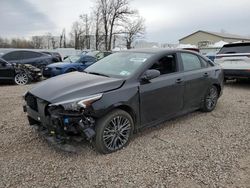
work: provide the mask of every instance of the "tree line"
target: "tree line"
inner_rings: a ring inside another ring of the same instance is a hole
[[[139,14],[137,10],[132,8],[130,4],[130,0],[95,0],[94,5],[90,14],[81,14],[78,20],[73,23],[71,30],[69,34],[69,38],[67,41],[66,35],[66,31],[64,28],[59,36],[53,36],[50,32],[42,36],[35,36],[31,37],[31,40],[16,38],[10,39],[6,39],[0,38],[0,48],[30,48],[43,49],[41,48],[53,49],[58,47],[63,48],[69,47],[73,47],[76,49],[88,49],[92,48],[110,51],[116,46],[116,41],[118,38],[123,41],[127,49],[132,48],[132,45],[135,40],[144,36],[145,32],[145,21]]]

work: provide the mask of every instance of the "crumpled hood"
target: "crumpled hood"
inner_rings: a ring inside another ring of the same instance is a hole
[[[95,94],[100,93],[107,91],[116,89],[122,86],[124,80],[116,78],[111,78],[100,76],[79,72],[72,72],[70,73],[54,77],[44,81],[38,84],[32,89],[28,92],[38,97],[51,103],[56,103],[68,100],[84,97]]]
[[[73,67],[79,65],[79,63],[64,62],[56,62],[58,63],[53,63],[48,65],[47,67],[52,68],[58,67],[59,68]]]

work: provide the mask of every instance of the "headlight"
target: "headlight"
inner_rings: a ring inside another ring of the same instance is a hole
[[[72,100],[64,101],[56,103],[51,104],[48,106],[64,106],[62,107],[66,110],[70,110],[77,111],[82,108],[84,108],[84,109],[90,106],[91,106],[92,103],[98,100],[102,97],[103,94],[101,93],[99,94],[97,94],[81,98],[74,99]]]

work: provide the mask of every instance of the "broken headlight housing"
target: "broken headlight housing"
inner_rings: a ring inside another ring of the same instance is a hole
[[[104,95],[101,93],[99,94],[97,94],[81,98],[74,99],[60,102],[51,104],[48,106],[61,106],[65,109],[63,110],[78,111],[81,109],[85,109],[92,105],[92,103],[102,98],[101,97]]]

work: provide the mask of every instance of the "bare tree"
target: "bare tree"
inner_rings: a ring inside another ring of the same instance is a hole
[[[99,49],[101,44],[102,44],[104,37],[103,31],[102,27],[103,29],[102,19],[101,15],[100,6],[97,6],[97,9],[94,9],[93,12],[94,29],[95,33],[95,49],[97,50]]]
[[[78,21],[77,21],[73,23],[71,33],[70,33],[74,41],[75,50],[76,49],[80,49],[80,45],[81,35],[82,35],[84,31],[83,30],[82,24]]]
[[[32,40],[31,38],[34,48],[38,49],[42,48],[43,42],[43,37],[41,36],[32,36]]]
[[[84,30],[85,31],[84,34],[82,42],[84,42],[83,46],[87,48],[88,49],[90,49],[90,23],[89,16],[86,14],[82,14],[81,16],[80,14],[80,18],[83,22]]]
[[[63,32],[64,30],[63,35],[63,47],[66,48],[67,47],[66,42],[67,42],[66,39],[66,30],[64,28]]]
[[[127,49],[131,49],[131,46],[134,41],[139,38],[143,37],[143,36],[145,32],[145,20],[141,17],[136,17],[135,19],[133,18],[127,21],[127,22],[124,26],[124,32],[125,36],[126,44]]]
[[[62,31],[61,35],[59,37],[59,47],[62,48],[64,46],[65,42],[65,27]]]
[[[114,32],[116,24],[119,24],[119,22],[123,22],[126,20],[126,16],[130,15],[135,13],[137,11],[132,10],[129,5],[129,0],[97,0],[97,6],[100,10],[101,15],[104,29],[104,33],[105,49],[107,50],[111,50],[112,44],[112,39]]]

